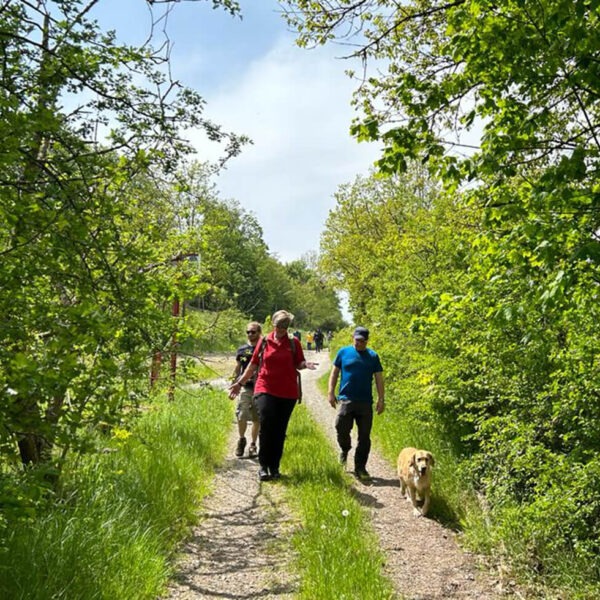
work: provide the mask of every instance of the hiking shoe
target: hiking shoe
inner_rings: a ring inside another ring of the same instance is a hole
[[[257,454],[257,448],[256,444],[252,442],[249,446],[248,452],[248,456],[251,458],[255,457]]]
[[[281,479],[281,474],[279,470],[280,469],[270,469],[270,474],[272,479]]]
[[[355,469],[355,475],[359,480],[364,482],[366,481],[370,481],[371,477],[369,473],[363,468],[359,469]]]
[[[346,465],[347,461],[348,453],[347,451],[342,451],[339,456],[339,460],[340,464],[345,465]]]
[[[241,437],[238,441],[235,453],[236,457],[241,457],[243,456],[246,444],[246,439],[245,437]]]
[[[262,466],[259,470],[258,476],[260,481],[268,481],[272,478],[271,477],[267,469],[263,467]]]

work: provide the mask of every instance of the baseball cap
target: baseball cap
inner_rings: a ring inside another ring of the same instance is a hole
[[[368,340],[369,336],[369,331],[367,328],[363,327],[356,327],[353,334],[353,338],[355,339],[359,339]]]

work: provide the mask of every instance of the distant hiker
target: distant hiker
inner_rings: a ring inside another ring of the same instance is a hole
[[[309,331],[307,334],[307,350],[312,350],[312,345],[314,341],[314,335],[312,331]]]
[[[376,408],[377,415],[384,411],[384,390],[383,369],[378,354],[367,346],[370,331],[363,327],[356,327],[353,333],[353,345],[341,348],[335,357],[328,384],[328,397],[330,405],[335,408],[339,404],[335,425],[337,434],[337,440],[341,450],[340,461],[345,465],[351,445],[351,431],[355,421],[358,433],[358,441],[354,456],[354,473],[362,481],[369,480],[370,476],[366,468],[371,446],[370,436],[373,419],[373,406],[372,383],[374,377],[378,397]],[[341,372],[341,377],[338,396],[335,395],[336,383]]]
[[[299,330],[295,330],[292,335],[299,341],[301,341],[301,332]]]
[[[297,370],[308,368],[315,369],[317,364],[305,360],[301,344],[296,338],[288,336],[288,329],[293,319],[293,314],[280,309],[272,315],[273,331],[264,337],[255,348],[249,365],[237,382],[230,386],[229,393],[231,398],[235,397],[243,386],[256,375],[254,393],[260,421],[259,448],[258,458],[260,463],[259,476],[260,481],[280,478],[280,461],[283,453],[287,427],[296,402],[300,395]]]
[[[314,336],[315,349],[317,353],[321,352],[321,351],[323,347],[324,335],[320,328],[315,331]]]
[[[254,400],[254,393],[255,377],[248,379],[242,389],[237,401],[236,414],[239,436],[235,453],[238,458],[243,456],[247,441],[245,436],[248,422],[252,422],[251,433],[251,442],[248,449],[248,456],[252,458],[257,455],[257,443],[260,426],[258,412]],[[260,338],[262,331],[261,325],[257,322],[250,322],[246,327],[247,343],[239,347],[236,352],[236,366],[233,375],[234,382],[244,372],[250,362],[255,348]]]

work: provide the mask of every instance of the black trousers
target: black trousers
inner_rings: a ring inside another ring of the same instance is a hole
[[[358,434],[357,446],[354,456],[355,466],[355,470],[365,469],[369,455],[371,446],[371,441],[370,437],[373,420],[373,407],[371,402],[341,401],[340,402],[335,424],[337,435],[337,441],[342,451],[346,453],[351,449],[351,432],[354,422],[356,422]]]
[[[283,452],[288,424],[297,400],[281,398],[264,393],[256,395],[255,399],[260,421],[259,444],[259,450],[258,457],[261,467],[266,468],[273,472],[279,471],[280,463]]]

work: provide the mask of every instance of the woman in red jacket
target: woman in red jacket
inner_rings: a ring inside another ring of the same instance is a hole
[[[259,415],[260,424],[258,460],[260,465],[259,476],[260,481],[280,478],[280,462],[283,452],[288,423],[299,395],[297,371],[306,368],[315,370],[318,363],[306,362],[301,345],[297,339],[288,337],[288,329],[293,319],[293,314],[280,309],[272,317],[273,330],[257,343],[250,363],[242,375],[229,389],[229,396],[235,398],[246,382],[257,372],[254,390],[254,397]]]

